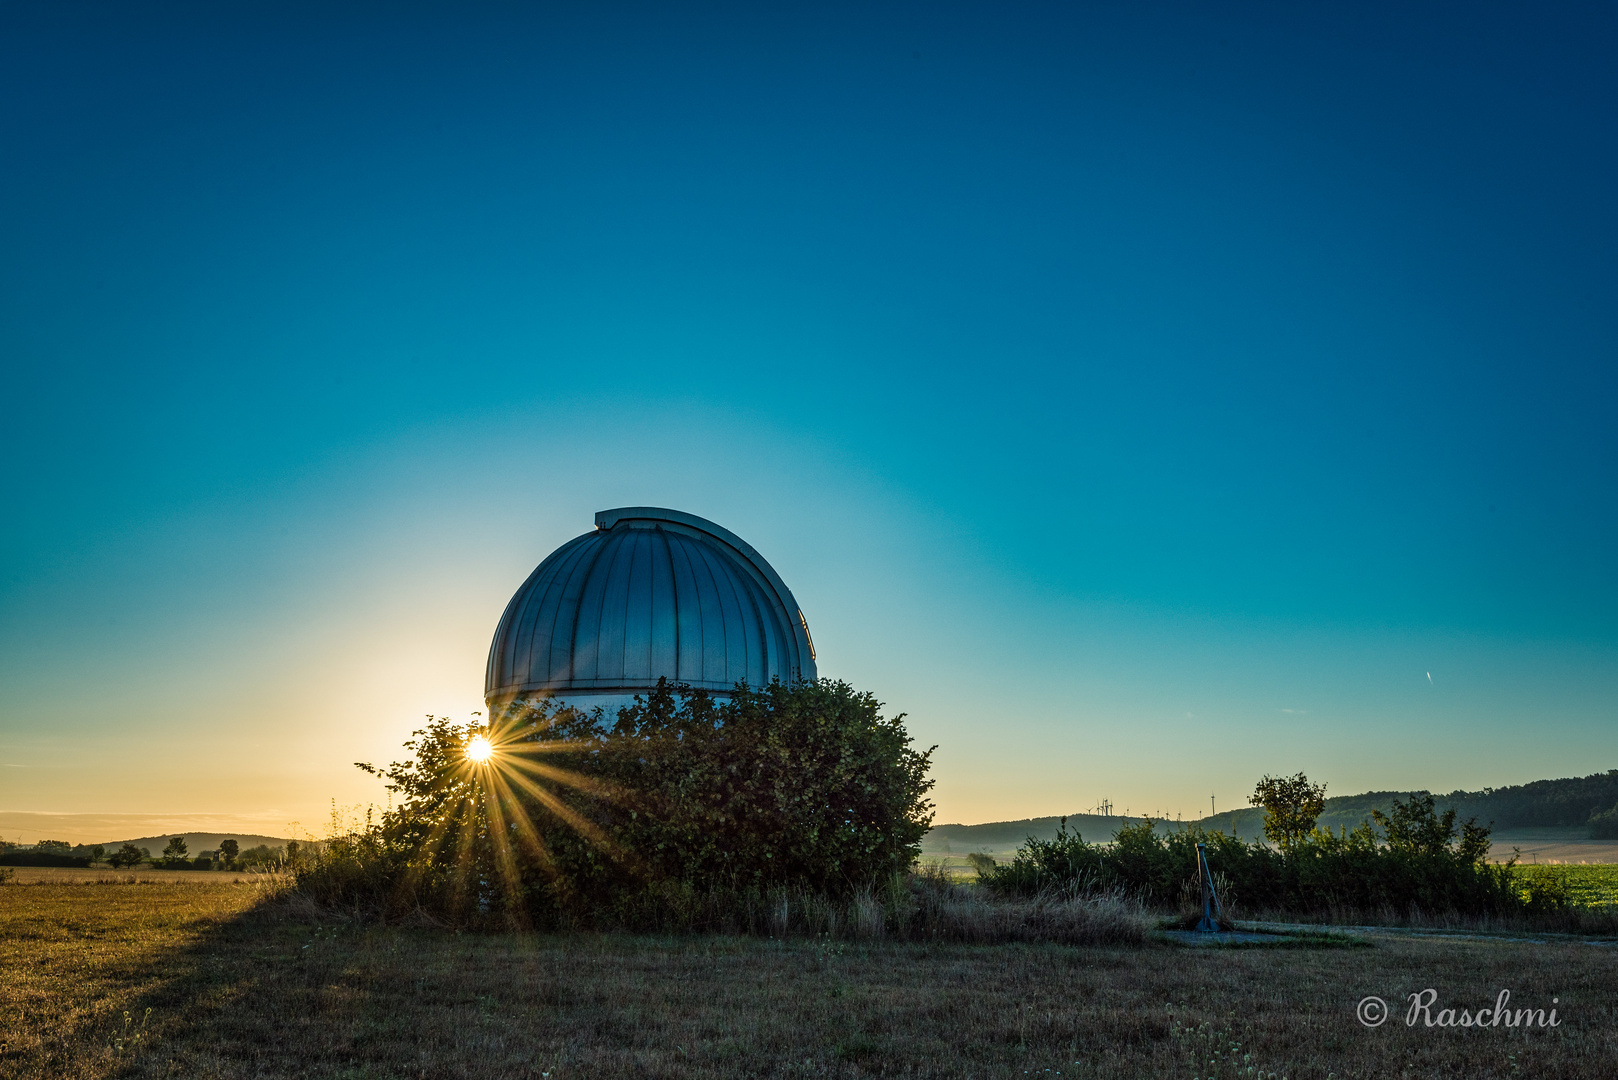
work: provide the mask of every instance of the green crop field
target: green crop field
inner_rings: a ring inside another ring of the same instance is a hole
[[[1618,906],[1618,865],[1609,864],[1597,865],[1575,865],[1555,866],[1554,871],[1564,875],[1568,888],[1569,898],[1572,903],[1586,907],[1605,907]]]

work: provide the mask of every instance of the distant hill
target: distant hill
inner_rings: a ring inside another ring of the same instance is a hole
[[[1618,806],[1618,768],[1584,777],[1535,781],[1525,784],[1474,792],[1458,791],[1434,797],[1440,812],[1453,807],[1461,820],[1476,817],[1480,823],[1492,824],[1496,831],[1531,828],[1584,826],[1592,813]],[[1061,818],[1055,816],[973,825],[951,824],[936,826],[923,840],[924,855],[966,854],[975,850],[1002,854],[1016,849],[1030,836],[1048,840],[1056,834]],[[1351,829],[1371,817],[1372,810],[1387,811],[1395,799],[1405,799],[1420,792],[1383,791],[1328,798],[1318,825],[1332,829]],[[1246,807],[1182,823],[1251,840],[1262,837],[1263,811],[1255,807]],[[1092,842],[1109,840],[1121,825],[1143,819],[1085,814],[1068,815],[1068,828]],[[1181,823],[1165,822],[1158,827],[1172,829]]]
[[[221,841],[228,838],[236,839],[241,850],[246,850],[263,844],[272,848],[285,846],[287,839],[253,834],[233,833],[175,833],[125,840],[106,841],[101,844],[108,852],[116,851],[126,843],[150,850],[153,855],[158,855],[174,835],[184,836],[189,854],[193,857],[202,851],[216,851]]]
[[[1494,821],[1498,829],[1578,825],[1587,824],[1592,813],[1618,806],[1618,768],[1580,778],[1535,781],[1525,784],[1473,792],[1457,791],[1438,797],[1441,804],[1454,806],[1462,818],[1475,816],[1481,821]]]
[[[924,837],[923,850],[926,854],[965,854],[976,851],[995,853],[1017,849],[1030,835],[1045,840],[1057,834],[1061,819],[1057,816],[973,825],[951,824],[936,826]],[[1070,832],[1077,831],[1085,840],[1102,841],[1110,839],[1115,831],[1125,823],[1138,822],[1143,819],[1084,814],[1068,815],[1067,827]]]

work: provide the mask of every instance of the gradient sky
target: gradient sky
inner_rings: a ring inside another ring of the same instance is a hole
[[[0,495],[0,811],[208,816],[275,833],[383,794],[351,761],[389,760],[425,712],[464,717],[479,708],[487,644],[506,601],[534,565],[608,506],[662,504],[716,519],[765,553],[801,600],[826,674],[876,692],[935,754],[939,821],[984,821],[1090,808],[1198,814],[1238,806],[1261,773],[1304,770],[1332,791],[1491,786],[1618,767],[1618,16],[1613,4],[1233,4],[756,4],[0,5]]]

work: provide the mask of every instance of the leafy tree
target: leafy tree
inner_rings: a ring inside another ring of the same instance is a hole
[[[239,859],[241,865],[245,868],[260,869],[273,866],[281,862],[284,854],[283,848],[275,848],[262,844],[240,852]]]
[[[183,836],[175,836],[168,843],[162,851],[161,865],[165,868],[175,869],[188,867],[190,864],[187,858],[187,844]]]
[[[232,838],[228,838],[221,841],[218,851],[227,869],[234,869],[240,851],[238,841]]]
[[[1325,806],[1326,784],[1312,784],[1302,772],[1291,777],[1273,777],[1266,775],[1259,781],[1249,801],[1251,805],[1263,807],[1265,814],[1263,829],[1265,837],[1284,851],[1289,850],[1312,832]]]
[[[119,850],[108,856],[108,863],[116,869],[135,866],[149,857],[149,853],[146,849],[138,848],[130,843],[125,843]]]
[[[64,841],[52,840],[41,840],[34,845],[35,850],[42,854],[65,856],[72,856],[72,845]]]
[[[751,887],[798,883],[839,893],[910,867],[931,821],[926,774],[931,753],[912,750],[900,716],[884,720],[875,698],[827,680],[739,692],[717,706],[707,695],[679,694],[667,685],[622,712],[598,756],[599,776],[625,795],[596,805],[620,843],[649,863],[653,873],[688,881],[730,880]]]
[[[1387,845],[1394,852],[1415,855],[1435,855],[1453,852],[1468,862],[1481,862],[1486,859],[1490,845],[1490,827],[1477,826],[1475,818],[1462,823],[1457,830],[1455,808],[1449,808],[1441,815],[1436,812],[1436,800],[1430,793],[1416,793],[1407,800],[1394,800],[1388,813],[1373,809],[1372,819],[1383,828]]]
[[[92,862],[102,862],[106,857],[106,851],[104,845],[93,845],[89,850],[89,854]]]
[[[1618,839],[1618,804],[1609,809],[1596,811],[1591,814],[1588,820],[1591,838],[1609,840]]]

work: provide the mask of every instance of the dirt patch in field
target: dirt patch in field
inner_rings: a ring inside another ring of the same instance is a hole
[[[1618,841],[1591,840],[1587,826],[1570,826],[1495,831],[1491,839],[1490,860],[1504,861],[1516,854],[1522,864],[1618,864]]]

